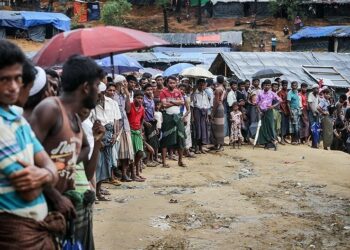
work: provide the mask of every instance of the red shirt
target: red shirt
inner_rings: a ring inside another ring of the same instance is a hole
[[[302,107],[304,110],[307,110],[307,93],[303,94],[305,93],[300,92],[299,95],[301,99]]]
[[[129,125],[130,123],[130,128],[133,130],[140,130],[142,125],[141,123],[144,118],[145,112],[143,105],[142,107],[141,105],[137,111],[134,103],[131,103],[131,107],[130,111],[128,115]]]
[[[182,95],[180,91],[178,89],[174,89],[171,93],[168,88],[163,88],[163,89],[160,93],[160,100],[163,101],[164,99],[168,102],[173,101],[180,100],[182,99]]]
[[[287,96],[288,92],[282,89],[283,90],[281,90],[276,94],[281,98],[280,107],[281,111],[286,115],[290,115],[288,114],[290,113],[287,101]]]

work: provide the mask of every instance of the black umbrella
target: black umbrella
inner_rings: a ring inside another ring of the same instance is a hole
[[[253,74],[252,78],[254,79],[271,78],[275,77],[279,77],[283,75],[283,73],[278,70],[274,69],[262,69],[264,70],[260,70],[254,74]]]

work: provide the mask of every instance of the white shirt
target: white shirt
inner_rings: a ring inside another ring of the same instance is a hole
[[[309,93],[308,97],[308,101],[311,111],[315,114],[319,113],[318,112],[317,108],[319,103],[319,96],[317,95],[315,96],[312,92],[310,93]]]
[[[97,120],[99,120],[104,127],[107,124],[111,123],[113,124],[115,120],[117,120],[121,119],[121,115],[118,103],[112,99],[108,97],[104,96],[104,108],[99,104],[92,110],[91,121],[93,122]]]
[[[162,113],[158,111],[155,111],[154,116],[154,117],[157,122],[157,129],[161,129],[163,120]]]
[[[232,90],[228,93],[227,98],[227,102],[229,107],[231,107],[235,101],[236,103],[237,101],[236,92]]]
[[[90,159],[93,151],[94,145],[94,141],[93,132],[92,130],[93,124],[90,118],[90,117],[88,118],[82,122],[82,127],[86,136],[88,142],[90,147],[89,155],[89,159]]]
[[[193,92],[191,106],[196,107],[194,108],[205,109],[210,109],[211,105],[209,96],[208,95],[205,91],[199,92],[201,91],[196,90],[194,94]]]

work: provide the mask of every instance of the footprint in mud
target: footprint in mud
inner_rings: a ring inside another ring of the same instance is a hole
[[[185,250],[189,248],[189,241],[183,237],[171,235],[169,235],[152,243],[146,247],[145,250],[175,250]]]

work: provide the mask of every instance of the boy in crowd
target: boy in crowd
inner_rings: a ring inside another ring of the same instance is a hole
[[[141,162],[143,155],[144,150],[143,143],[142,128],[144,121],[145,114],[145,110],[143,106],[142,107],[143,101],[143,95],[141,91],[134,91],[134,102],[129,105],[131,105],[130,109],[128,113],[128,119],[130,124],[131,132],[131,140],[133,145],[133,149],[135,154],[134,161],[131,171],[131,178],[133,181],[142,182],[146,179],[140,175],[141,171]]]
[[[157,121],[155,118],[155,104],[153,96],[153,88],[151,84],[146,84],[144,87],[144,94],[143,104],[145,111],[144,128],[145,138],[147,143],[151,146],[154,151],[159,148],[159,141],[157,133]],[[155,162],[153,162],[153,156],[152,158],[150,153],[148,159],[147,166],[154,167],[159,164]]]

